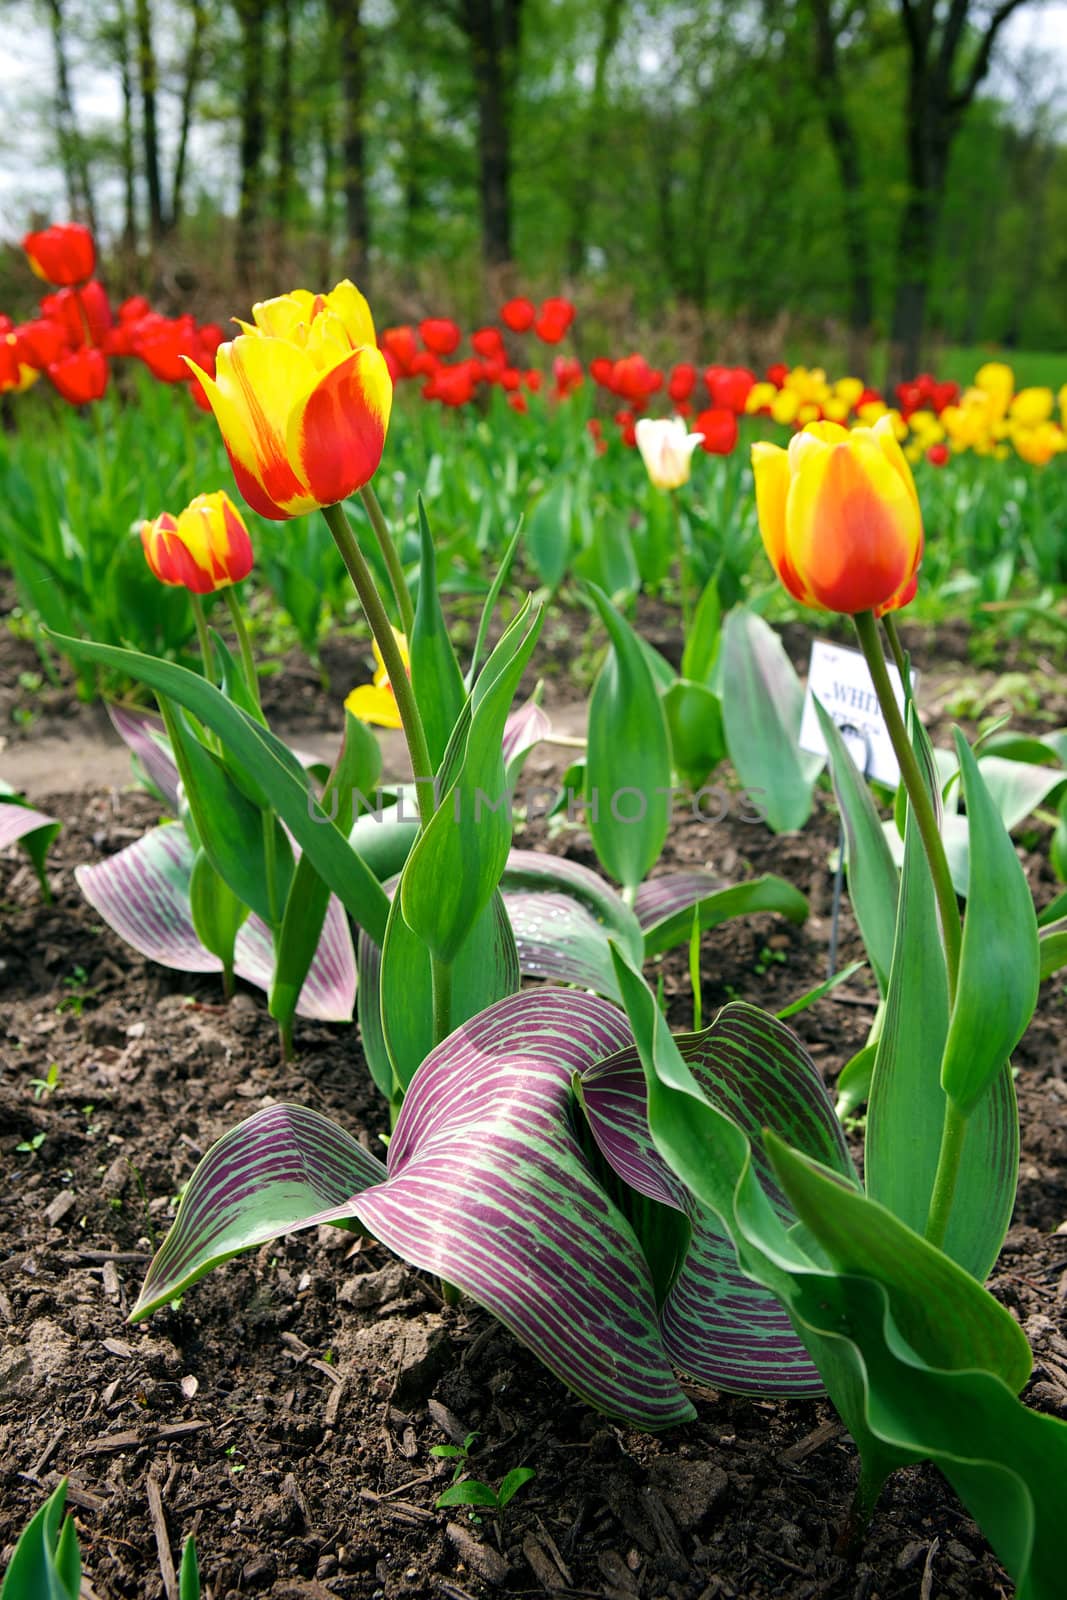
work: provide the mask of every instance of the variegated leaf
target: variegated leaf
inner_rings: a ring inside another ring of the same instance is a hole
[[[693,870],[666,874],[645,881],[637,891],[634,908],[644,934],[646,959],[659,954],[688,939],[691,935],[693,907],[698,907],[701,930],[707,931],[734,917],[766,912],[775,912],[798,924],[805,920],[809,909],[807,899],[791,884],[775,874],[764,874],[752,880],[728,886],[709,872]]]
[[[685,1214],[691,1224],[691,1239],[682,1266],[660,1310],[665,1347],[678,1367],[706,1383],[740,1392],[797,1396],[821,1393],[825,1387],[779,1300],[741,1271],[733,1243],[714,1214],[702,1206],[656,1151],[649,1134],[645,1077],[636,1047],[632,1045],[589,1069],[581,1080],[584,1106],[600,1150],[615,1172],[635,1191]],[[704,1094],[752,1139],[755,1170],[786,1223],[795,1220],[783,1198],[760,1139],[766,1125],[842,1174],[853,1175],[841,1128],[817,1070],[795,1036],[772,1017],[742,1002],[724,1007],[710,1027],[699,1034],[678,1036],[675,1042]]]

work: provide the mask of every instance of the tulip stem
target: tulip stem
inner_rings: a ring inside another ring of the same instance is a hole
[[[873,611],[856,614],[853,619],[861,648],[867,662],[929,864],[940,916],[948,971],[950,1006],[954,1001],[958,978],[961,941],[961,926],[957,901],[933,805],[924,781],[891,684]]]
[[[924,1236],[932,1244],[941,1248],[946,1234],[960,1169],[964,1137],[969,1121],[952,1099],[946,1096],[944,1117],[938,1163],[932,1188]]]
[[[689,588],[689,577],[684,535],[680,508],[676,491],[670,490],[669,495],[673,517],[678,568],[679,586],[684,629],[688,635],[691,622],[691,612]]]
[[[414,625],[414,610],[397,548],[387,525],[381,505],[372,484],[368,482],[360,491],[361,498],[374,532],[389,575],[391,586],[398,610],[401,628],[410,642]]]
[[[451,1016],[452,988],[452,965],[431,955],[431,964],[433,1007],[433,1035],[435,1045],[440,1043],[452,1030]]]
[[[435,811],[435,790],[433,774],[424,728],[398,645],[372,574],[341,504],[323,507],[323,514],[351,577],[378,648],[395,697],[408,748],[416,790],[421,826],[427,826]]]
[[[233,585],[227,585],[223,592],[236,637],[244,673],[250,693],[257,707],[261,710],[261,704],[257,670],[247,629]]]
[[[901,681],[907,695],[911,694],[910,670],[907,656],[903,649],[902,641],[894,618],[891,613],[887,613],[882,619],[884,629],[889,642],[894,661],[900,675]]]
[[[202,602],[199,595],[190,591],[190,598],[205,678],[209,683],[214,684],[213,652]]]

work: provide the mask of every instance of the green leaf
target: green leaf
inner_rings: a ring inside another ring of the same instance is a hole
[[[308,792],[307,779],[292,753],[269,731],[244,714],[196,672],[139,653],[54,634],[55,642],[73,658],[99,662],[142,682],[191,711],[218,736],[227,752],[254,774],[277,813],[353,917],[376,940],[383,938],[389,903],[378,881]]]
[[[369,1064],[378,1087],[391,1100],[407,1089],[415,1073],[434,1045],[431,962],[425,944],[406,922],[398,893],[395,897],[381,954],[362,947],[358,993],[360,1018]],[[520,970],[514,937],[500,893],[494,891],[453,959],[450,1015],[453,1029],[520,987]],[[380,1036],[388,1055],[385,1063],[373,1043]],[[371,1013],[376,1002],[379,1008],[377,1020]]]
[[[518,1490],[537,1476],[536,1470],[526,1466],[520,1466],[509,1471],[501,1483],[497,1497],[499,1506],[502,1510],[511,1500]]]
[[[551,484],[536,503],[528,518],[525,546],[542,583],[552,591],[558,587],[568,568],[572,546],[573,486],[569,473],[562,473]]]
[[[785,1020],[807,1009],[850,978],[866,964],[861,961],[856,961],[848,964],[830,977],[807,991],[797,999],[775,1013],[778,1020]]]
[[[185,1542],[182,1553],[179,1577],[179,1600],[200,1600],[201,1590],[195,1539],[191,1534]]]
[[[301,992],[320,940],[332,889],[318,872],[306,852],[297,861],[276,942],[274,975],[269,997],[269,1012],[286,1034],[292,1022]],[[356,796],[372,796],[381,775],[381,751],[375,736],[360,720],[346,710],[341,748],[334,767],[324,786],[322,800],[334,823],[345,835],[350,832]]]
[[[288,839],[274,817],[262,812],[239,788],[225,765],[197,736],[184,711],[163,696],[159,699],[170,743],[181,774],[185,797],[195,824],[197,839],[215,870],[239,900],[255,912],[272,929],[278,926],[295,867]],[[265,826],[274,832],[274,870],[270,870],[265,854]]]
[[[920,1234],[925,1229],[939,1154],[946,1099],[939,1076],[949,1021],[948,982],[932,880],[915,821],[909,811],[893,959],[870,1089],[865,1154],[867,1194]],[[971,1118],[964,1143],[953,1208],[943,1249],[981,1282],[997,1257],[1010,1220],[1016,1191],[1018,1164],[1018,1123],[1011,1069],[1005,1065]]]
[[[628,889],[634,890],[660,855],[670,823],[671,771],[670,742],[664,710],[650,670],[633,631],[598,588],[590,584],[589,591],[610,637],[611,647],[596,680],[590,700],[586,760],[586,792],[590,799],[589,826],[598,858],[607,871]]]
[[[869,1097],[870,1087],[877,1050],[877,1042],[870,1041],[851,1057],[838,1076],[835,1087],[837,1096],[836,1103],[837,1114],[843,1121],[854,1114]]]
[[[436,554],[421,494],[418,499],[420,547],[420,577],[410,649],[412,687],[424,727],[433,773],[437,771],[465,698],[462,674],[453,649],[440,602],[437,579]]]
[[[1040,973],[1042,982],[1067,965],[1067,916],[1056,922],[1044,925],[1039,930]]]
[[[669,731],[672,759],[675,772],[690,789],[697,790],[726,756],[721,705],[717,695],[707,685],[679,678],[662,698]]]
[[[511,570],[523,531],[523,519],[520,517],[506,548],[497,565],[496,572],[485,600],[480,618],[470,665],[464,681],[465,688],[469,690],[475,681],[480,664],[490,624],[504,584]]]
[[[60,1528],[67,1491],[67,1479],[63,1478],[21,1533],[0,1588],[0,1600],[77,1600],[78,1589],[70,1587],[65,1579],[74,1573],[74,1561],[68,1544],[64,1550],[62,1571],[56,1561],[61,1538]]]
[[[435,1502],[437,1509],[460,1505],[470,1505],[498,1509],[500,1505],[497,1493],[488,1485],[476,1479],[465,1479],[446,1488]]]
[[[249,914],[249,908],[230,888],[214,867],[204,849],[199,848],[194,858],[189,883],[190,911],[194,928],[201,943],[222,962],[228,981],[232,975],[237,933]]]
[[[694,906],[699,913],[701,931],[705,932],[732,918],[763,912],[776,912],[796,924],[804,923],[810,907],[804,895],[784,879],[773,874],[764,874],[755,879],[725,888],[708,888],[703,879],[713,884],[716,880],[706,873],[684,873],[652,878],[642,885],[637,895],[635,908],[645,936],[644,954],[646,960],[685,942],[691,934]]]
[[[685,643],[681,663],[681,677],[710,687],[721,640],[722,616],[716,575],[712,575],[706,584],[697,606]]]
[[[505,866],[512,836],[510,802],[501,744],[504,727],[517,686],[538,638],[543,614],[525,608],[498,643],[470,697],[469,716],[457,722],[458,739],[450,748],[441,770],[446,782],[437,810],[418,838],[404,867],[399,890],[404,920],[443,963],[453,962],[494,894]]]
[[[881,994],[885,994],[892,956],[899,877],[867,783],[855,765],[837,725],[816,698],[815,709],[828,750],[833,784],[845,832],[849,897]]]
[[[764,620],[740,605],[728,614],[724,628],[721,659],[724,727],[729,754],[743,787],[760,795],[768,826],[776,833],[799,830],[811,815],[814,779],[823,762],[800,751],[798,741],[803,705],[803,690],[779,638]]]
[[[941,1084],[964,1115],[970,1115],[1004,1065],[1031,1020],[1041,977],[1035,912],[1027,880],[1010,839],[965,740],[957,729],[955,735],[970,835],[970,868],[958,987],[941,1070]]]

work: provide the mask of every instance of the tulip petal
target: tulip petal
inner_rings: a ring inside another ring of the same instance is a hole
[[[352,281],[344,278],[326,297],[328,309],[341,319],[344,324],[353,347],[377,345],[377,340],[373,317],[367,300]]]
[[[905,483],[913,500],[917,514],[921,515],[917,492],[910,466],[903,453],[893,425],[893,417],[889,412],[876,421],[870,432],[872,437]]]
[[[753,443],[751,454],[756,493],[758,522],[766,551],[778,576],[791,595],[802,603],[812,606],[815,602],[806,589],[788,556],[786,534],[786,508],[791,479],[790,456],[786,450],[764,441]]]
[[[396,700],[391,687],[365,684],[353,689],[345,699],[345,708],[360,721],[382,727],[396,729],[403,727]]]
[[[883,604],[905,585],[917,565],[921,548],[921,522],[911,492],[878,443],[854,434],[845,443],[803,452],[801,468],[794,474],[786,505],[786,541],[788,558],[796,571],[801,571],[816,602],[827,609],[851,615]]]
[[[323,506],[338,503],[370,480],[380,464],[392,401],[392,384],[385,361],[377,347],[360,347],[326,373],[294,407],[288,425],[287,440],[289,456],[299,464],[314,504]]]
[[[296,473],[286,449],[286,425],[291,412],[313,386],[317,372],[307,352],[285,340],[266,337],[241,336],[219,348],[214,381],[191,361],[187,363],[199,378],[220,427],[241,493],[254,510],[276,521],[315,509],[317,503]]]

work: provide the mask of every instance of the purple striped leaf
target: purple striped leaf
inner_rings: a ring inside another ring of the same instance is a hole
[[[666,874],[646,881],[637,890],[634,909],[645,937],[645,958],[649,958],[688,940],[691,934],[694,908],[698,906],[701,931],[707,931],[734,917],[773,911],[796,923],[802,923],[808,915],[808,901],[794,886],[775,874],[764,874],[749,881],[726,886],[710,872],[688,871]]]
[[[522,975],[590,989],[604,997],[618,1001],[619,993],[608,941],[612,937],[639,963],[642,959],[643,939],[634,915],[611,886],[590,869],[562,858],[532,851],[512,850],[502,882],[505,904],[515,935]]]
[[[115,933],[145,958],[181,972],[222,972],[222,963],[199,942],[190,912],[189,887],[194,851],[182,826],[167,824],[152,830],[120,852],[95,864],[76,867],[74,876],[87,900]],[[301,992],[297,1014],[314,1020],[341,1022],[352,1020],[356,987],[355,958],[347,916],[336,897],[331,897],[319,945]],[[233,971],[241,978],[266,991],[270,988],[274,964],[271,934],[262,920],[251,914],[237,934]]]
[[[251,1118],[209,1151],[188,1184],[175,1224],[152,1266],[133,1316],[142,1318],[234,1252],[321,1222],[356,1218],[409,1263],[446,1279],[484,1305],[585,1401],[630,1423],[655,1430],[692,1418],[693,1409],[680,1390],[662,1344],[650,1271],[631,1227],[600,1185],[575,1135],[571,1117],[573,1076],[624,1047],[631,1035],[620,1010],[595,997],[547,990],[511,996],[462,1026],[428,1056],[410,1086],[390,1141],[386,1174],[344,1133],[314,1113],[276,1106]]]
[[[514,785],[521,773],[525,758],[534,747],[551,734],[551,722],[544,710],[532,698],[510,713],[506,720],[502,740],[502,751],[508,786]]]
[[[676,1366],[698,1379],[724,1389],[752,1393],[801,1396],[821,1393],[825,1387],[779,1300],[739,1268],[736,1250],[715,1214],[702,1206],[656,1151],[648,1128],[646,1080],[635,1045],[588,1069],[582,1080],[583,1103],[598,1147],[614,1171],[636,1192],[685,1214],[691,1226],[690,1246],[660,1310],[664,1344]],[[763,1148],[761,1134],[768,1125],[798,1148],[845,1176],[854,1177],[840,1124],[814,1064],[792,1033],[769,1015],[739,1002],[725,1006],[708,1029],[675,1040],[703,1094],[749,1136],[756,1176],[785,1224],[794,1222]]]
[[[45,864],[48,850],[63,826],[58,820],[23,803],[8,785],[0,783],[0,852],[18,842],[28,855],[38,878],[45,901],[51,901],[51,891],[47,877]]]
[[[162,718],[148,710],[108,703],[106,709],[113,726],[159,793],[170,811],[178,815],[180,775],[165,732]]]

